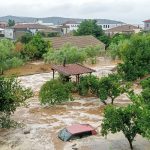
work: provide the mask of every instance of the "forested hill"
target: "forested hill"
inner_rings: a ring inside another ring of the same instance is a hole
[[[67,21],[71,20],[79,22],[80,21],[84,20],[85,19],[71,18],[55,17],[48,17],[42,18],[26,17],[10,16],[2,16],[4,17],[0,17],[0,21],[3,21],[8,22],[9,19],[14,20],[19,23],[19,22],[24,23],[33,23],[39,21],[37,20],[41,20],[45,23],[61,24]],[[98,22],[106,24],[109,23],[118,24],[123,22],[119,21],[118,21],[106,19],[96,19]]]

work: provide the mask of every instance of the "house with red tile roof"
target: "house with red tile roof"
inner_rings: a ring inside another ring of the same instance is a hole
[[[6,28],[5,31],[5,37],[11,39],[17,39],[24,35],[26,33],[32,33],[33,35],[38,32],[42,31],[42,32],[46,31],[46,32],[50,31],[48,32],[55,32],[53,29],[47,26],[35,23],[21,23],[17,24],[14,26],[10,28]]]
[[[127,24],[119,26],[106,30],[105,29],[105,33],[110,36],[112,36],[116,34],[121,33],[128,34],[137,33],[141,31],[141,28],[138,26]]]
[[[102,50],[105,50],[105,44],[91,35],[86,35],[88,36],[67,36],[55,37],[45,39],[48,40],[52,43],[52,47],[55,49],[59,49],[65,45],[66,44],[70,44],[79,48],[84,48],[88,46],[97,46],[101,47]]]

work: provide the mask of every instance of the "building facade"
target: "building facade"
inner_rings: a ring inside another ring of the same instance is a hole
[[[144,23],[144,30],[149,31],[150,31],[150,19],[148,20],[143,21]]]

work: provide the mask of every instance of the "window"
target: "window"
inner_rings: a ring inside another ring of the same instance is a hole
[[[147,23],[147,27],[149,27],[149,23]]]
[[[110,28],[109,24],[108,27],[109,28]]]

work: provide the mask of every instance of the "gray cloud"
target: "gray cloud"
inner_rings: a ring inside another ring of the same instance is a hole
[[[106,1],[98,0],[27,0],[23,1],[19,0],[6,0],[4,1],[0,0],[1,5],[0,6],[0,16],[8,15],[27,16],[39,17],[56,16],[68,17],[85,18],[101,18],[114,19],[124,21],[130,23],[142,23],[143,20],[146,19],[150,18],[150,5],[149,0],[104,0]]]

